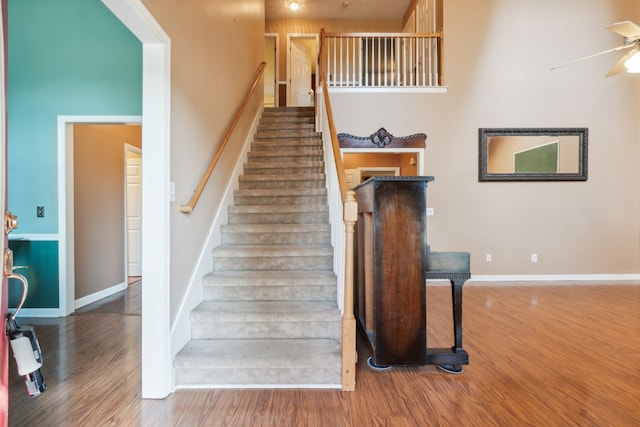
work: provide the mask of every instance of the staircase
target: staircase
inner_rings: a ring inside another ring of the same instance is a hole
[[[222,227],[222,243],[213,250],[213,271],[203,278],[204,301],[191,312],[191,340],[177,355],[174,362],[176,387],[321,388],[341,388],[341,316],[336,301],[336,277],[333,272],[333,250],[331,246],[322,139],[314,129],[314,108],[265,108],[234,197],[234,204],[228,211],[228,224]]]

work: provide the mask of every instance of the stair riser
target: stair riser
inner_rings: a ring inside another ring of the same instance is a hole
[[[258,134],[263,130],[296,129],[300,129],[310,131],[315,131],[315,121],[311,118],[295,118],[279,119],[269,118],[265,119],[263,118],[258,126],[257,131]]]
[[[321,145],[281,145],[279,146],[275,146],[268,150],[263,147],[256,150],[251,147],[251,151],[248,153],[249,157],[256,156],[268,156],[275,157],[279,155],[305,155],[324,156],[324,151]]]
[[[284,322],[280,321],[276,322],[227,322],[223,321],[213,322],[200,322],[192,320],[191,335],[191,339],[313,339],[340,339],[340,322]]]
[[[333,266],[332,256],[294,257],[254,257],[248,256],[243,258],[233,257],[214,257],[213,262],[213,271],[258,271],[262,270],[273,271],[293,271],[297,270],[308,271],[330,271]]]
[[[302,120],[300,119],[309,120],[315,120],[315,116],[314,111],[298,111],[294,112],[288,111],[275,111],[271,108],[264,110],[261,118],[262,120],[275,119],[295,119]]]
[[[270,107],[263,110],[262,118],[274,117],[278,118],[293,117],[315,117],[315,112],[313,108],[309,109],[302,109],[302,110],[298,108],[294,110],[290,108],[286,107]]]
[[[267,165],[245,164],[244,167],[244,175],[266,175],[279,174],[283,175],[298,174],[306,174],[304,173],[317,174],[324,173],[324,169],[323,165],[306,166],[308,165],[294,167],[289,164],[284,167],[272,164]]]
[[[286,384],[297,385],[318,384],[341,385],[341,369],[333,368],[297,368],[249,369],[245,368],[240,370],[234,369],[212,369],[176,369],[176,384],[186,384],[194,386],[203,385],[219,386],[232,385],[242,386],[263,385]]]
[[[229,216],[229,224],[316,224],[327,223],[328,219],[328,214],[325,212],[320,212],[316,213],[269,213],[265,214],[255,213],[236,213]]]
[[[257,129],[257,133],[259,134],[265,131],[284,130],[299,130],[315,132],[315,127],[313,123],[306,123],[297,121],[295,122],[262,122],[258,125]]]
[[[239,188],[242,189],[281,189],[294,188],[298,189],[307,188],[325,188],[325,181],[321,180],[289,180],[287,181],[240,181]]]
[[[326,196],[244,196],[236,195],[234,199],[236,206],[243,206],[266,205],[295,205],[318,204],[328,203],[327,202]]]
[[[318,133],[312,130],[285,129],[287,130],[264,130],[256,134],[255,138],[260,139],[277,138],[281,137],[290,138],[296,138],[303,137],[316,138],[320,137]]]
[[[270,161],[279,157],[308,156],[317,156],[324,157],[323,151],[320,147],[298,146],[283,146],[277,149],[265,150],[253,150],[247,154],[249,159],[254,157],[258,159],[263,159],[266,161]]]
[[[256,134],[254,137],[254,142],[263,143],[283,143],[288,145],[295,144],[299,144],[303,145],[317,143],[322,143],[321,137],[316,134],[301,135],[277,134],[273,134]]]
[[[322,149],[322,140],[318,139],[305,138],[301,140],[295,139],[276,139],[265,141],[254,141],[251,145],[251,151],[286,150],[293,148],[311,148]]]
[[[318,286],[252,286],[249,285],[245,286],[204,286],[204,300],[207,301],[312,301],[335,301],[337,297],[336,285]]]
[[[315,113],[313,107],[308,108],[304,108],[280,107],[269,107],[263,111],[263,117],[271,117],[269,116],[278,117],[314,117]]]
[[[260,245],[267,244],[283,244],[300,245],[311,244],[315,245],[326,244],[331,244],[331,239],[330,232],[308,232],[298,233],[282,232],[278,233],[274,232],[260,233],[241,233],[229,232],[229,233],[222,231],[222,244],[256,244]]]
[[[274,154],[268,153],[249,153],[247,159],[249,164],[256,162],[260,163],[267,162],[280,163],[287,167],[291,162],[310,161],[315,161],[317,162],[325,160],[322,154],[302,153],[297,154],[295,153],[284,154],[278,153]]]

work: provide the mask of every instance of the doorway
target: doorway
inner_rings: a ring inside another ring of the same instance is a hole
[[[126,288],[127,283],[124,246],[125,234],[124,162],[123,157],[124,141],[115,148],[113,162],[119,163],[122,174],[120,178],[122,184],[118,190],[118,185],[102,188],[97,191],[96,185],[105,180],[104,176],[114,176],[109,168],[102,168],[103,177],[97,177],[93,183],[82,178],[82,185],[76,187],[76,174],[84,174],[83,169],[92,167],[88,159],[96,156],[95,149],[100,148],[106,153],[111,151],[97,140],[94,147],[75,147],[75,127],[91,134],[93,128],[104,126],[114,127],[134,124],[139,127],[143,118],[139,116],[58,116],[58,129],[59,211],[58,217],[60,233],[59,298],[61,315],[66,316],[75,311],[76,307],[88,304]],[[104,265],[105,257],[101,257],[103,261],[94,262],[95,254],[103,253],[107,250],[117,251],[119,243],[108,237],[110,233],[122,237],[122,256],[113,260],[114,266]],[[102,218],[104,206],[119,203],[120,208],[116,207]],[[107,198],[96,200],[94,194],[106,193],[111,193],[111,201]],[[94,239],[96,231],[106,231],[104,239]],[[87,284],[87,288],[76,289],[76,279],[80,279],[79,283]],[[101,153],[99,158],[102,162],[108,154]],[[83,277],[100,277],[100,280],[90,280]],[[108,226],[103,223],[103,219],[110,222]],[[76,209],[80,210],[76,219]],[[80,228],[76,234],[76,224]],[[94,221],[98,220],[98,227]]]
[[[318,35],[314,34],[291,34],[287,35],[288,44],[287,69],[288,79],[287,106],[311,106],[315,105],[315,91],[317,67],[318,49]]]
[[[135,278],[141,278],[142,274],[142,237],[141,233],[142,225],[142,204],[141,200],[142,192],[142,150],[138,147],[127,143],[125,146],[125,209],[126,249],[126,267],[128,283],[133,283]]]
[[[279,101],[277,79],[279,66],[278,61],[278,53],[279,35],[276,33],[267,33],[265,36],[264,59],[266,63],[264,74],[264,107],[274,107],[279,105]]]

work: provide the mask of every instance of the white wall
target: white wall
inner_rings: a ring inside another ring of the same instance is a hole
[[[365,136],[383,126],[396,137],[418,132],[427,133],[426,173],[437,178],[429,187],[428,205],[436,210],[428,223],[428,238],[433,250],[455,250],[472,252],[472,273],[480,275],[639,274],[640,265],[640,75],[621,75],[609,78],[603,77],[620,56],[613,53],[554,71],[549,68],[571,60],[620,45],[622,38],[603,28],[611,23],[630,19],[640,24],[640,11],[636,2],[621,0],[519,0],[487,0],[476,2],[448,0],[444,10],[445,82],[448,94],[385,95],[381,94],[356,97],[344,94],[331,95],[338,131]],[[589,127],[589,178],[587,182],[478,182],[478,130],[482,127]],[[538,263],[530,263],[530,253],[538,253]],[[494,261],[487,263],[484,256],[490,253]]]

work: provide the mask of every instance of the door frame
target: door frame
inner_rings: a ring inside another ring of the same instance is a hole
[[[287,72],[286,76],[287,90],[287,101],[286,105],[288,106],[292,105],[291,80],[291,43],[292,39],[313,39],[315,43],[316,67],[317,63],[319,51],[319,35],[312,33],[291,33],[287,35],[287,45],[286,64]],[[317,82],[317,67],[316,69],[316,84]],[[316,90],[314,87],[314,97]],[[314,106],[316,103],[314,100]]]
[[[59,316],[67,316],[75,311],[75,255],[74,238],[75,234],[74,225],[75,220],[74,211],[74,134],[73,129],[76,124],[115,125],[122,125],[133,123],[142,124],[142,116],[78,116],[58,116],[58,229],[59,235],[58,239],[59,251]],[[123,282],[126,283],[126,276]]]
[[[265,33],[265,39],[270,38],[275,39],[274,66],[274,106],[277,107],[279,106],[279,68],[280,70],[279,63],[279,33]],[[266,80],[264,84],[266,85]]]
[[[128,277],[131,276],[129,268],[129,250],[128,239],[129,235],[128,214],[127,216],[128,208],[128,195],[127,170],[128,162],[127,164],[128,153],[132,153],[138,155],[142,158],[142,150],[136,146],[126,143],[124,145],[124,173],[125,171],[124,182],[125,186],[124,193],[124,221],[125,225],[124,229],[125,237],[124,259],[125,267],[125,283],[128,283]],[[140,189],[142,186],[140,182]]]
[[[142,283],[141,329],[142,333],[141,356],[142,398],[161,399],[167,396],[173,389],[170,318],[170,269],[171,259],[170,236],[170,196],[171,192],[170,171],[171,71],[171,40],[140,0],[101,0],[105,5],[142,43],[143,66],[142,71],[142,149],[144,153],[142,164],[142,186],[144,190],[142,197],[142,274],[145,279]]]

